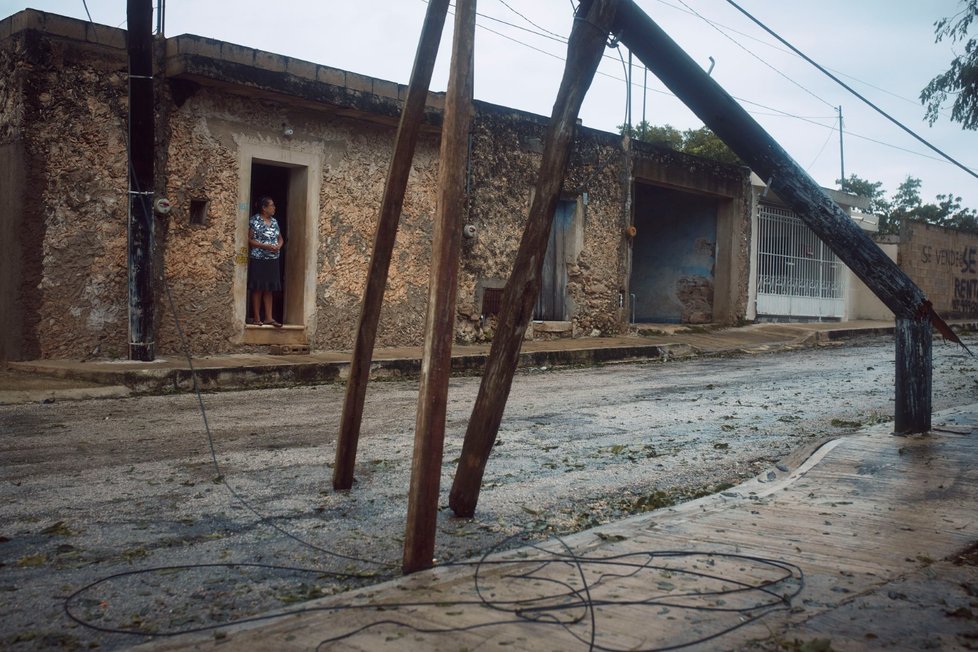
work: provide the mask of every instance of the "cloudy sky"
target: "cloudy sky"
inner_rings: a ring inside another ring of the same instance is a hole
[[[922,179],[922,198],[932,203],[938,193],[960,195],[966,207],[978,209],[978,178],[949,163],[772,38],[726,0],[636,0],[638,4],[704,69],[714,62],[712,76],[756,119],[821,186],[834,187],[844,164],[845,174],[881,182],[889,197],[908,175]],[[945,70],[961,45],[934,42],[934,21],[959,12],[962,0],[792,0],[737,0],[738,5],[915,133],[968,168],[978,170],[978,132],[965,131],[945,117],[932,127],[926,123],[918,94],[931,78]],[[425,0],[166,0],[164,33],[168,36],[190,33],[248,46],[401,83],[408,82],[426,5]],[[549,116],[562,71],[575,0],[478,0],[475,92],[478,99]],[[584,125],[613,132],[626,120],[628,51],[622,47],[608,50],[582,110]],[[679,129],[698,128],[703,124],[634,58],[632,69],[632,120],[671,125]],[[6,16],[27,7],[87,19],[84,0],[0,0],[0,15]],[[85,0],[95,23],[125,27],[126,0]],[[450,46],[450,23],[444,38],[432,90],[445,90]],[[839,135],[839,106],[844,124],[841,147]]]

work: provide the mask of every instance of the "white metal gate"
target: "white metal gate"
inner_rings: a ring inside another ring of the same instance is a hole
[[[841,319],[845,317],[846,274],[844,265],[830,249],[824,245],[804,223],[789,210],[761,203],[759,210],[758,229],[758,269],[757,314],[770,316]]]

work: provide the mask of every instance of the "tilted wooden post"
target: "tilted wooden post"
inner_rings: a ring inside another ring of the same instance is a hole
[[[460,244],[468,139],[472,118],[473,58],[476,16],[476,0],[457,0],[451,69],[446,98],[439,167],[439,194],[435,222],[425,337],[403,558],[402,571],[409,573],[432,567],[434,549],[452,347],[454,337]]]
[[[912,281],[871,239],[739,105],[631,0],[622,0],[615,27],[621,41],[680,99],[746,163],[768,183],[770,187],[845,264],[853,271],[896,316],[899,329],[903,321],[906,343],[897,346],[897,383],[896,432],[924,432],[930,427],[932,362],[930,356],[931,322],[952,339],[957,339],[944,322],[933,310],[923,293]]]
[[[336,490],[346,490],[352,487],[357,448],[372,357],[384,294],[403,201],[427,98],[433,70],[450,0],[430,0],[421,34],[405,103],[401,116],[381,207],[350,368],[339,434],[337,439],[333,486]]]
[[[619,0],[594,0],[581,3],[568,44],[567,61],[548,130],[538,179],[526,226],[511,274],[504,288],[498,322],[480,387],[466,433],[449,501],[450,506],[457,516],[470,516],[474,513],[487,460],[496,437],[517,365],[522,341],[541,287],[541,270],[555,211],[573,144],[577,115],[601,58]]]

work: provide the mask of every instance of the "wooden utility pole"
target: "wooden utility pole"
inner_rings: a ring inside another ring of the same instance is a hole
[[[435,224],[424,346],[402,569],[408,573],[432,567],[434,548],[452,346],[454,337],[462,211],[464,207],[464,183],[466,178],[468,137],[472,119],[473,67],[476,15],[476,0],[457,0],[451,69],[446,97],[439,166],[438,201]]]
[[[421,34],[405,103],[400,120],[379,217],[347,384],[345,400],[337,443],[333,485],[336,490],[346,490],[352,487],[357,448],[372,357],[388,274],[406,188],[427,98],[434,66],[450,0],[430,0]]]
[[[631,0],[622,0],[615,28],[622,43],[635,53],[644,64],[750,167],[874,293],[897,317],[897,329],[905,334],[897,337],[896,358],[897,407],[895,413],[895,431],[899,433],[924,432],[930,429],[932,364],[930,356],[931,323],[952,340],[959,341],[947,325],[934,311],[921,290],[905,274],[755,121]]]
[[[895,398],[894,431],[898,434],[920,433],[931,429],[931,416],[932,375],[928,373],[921,373],[916,370],[931,368],[933,339],[931,331],[931,321],[929,315],[924,313],[914,316],[897,316],[895,324],[895,344],[896,354],[895,377]]]
[[[129,360],[152,361],[155,357],[155,345],[153,333],[154,301],[152,284],[154,157],[154,102],[153,73],[152,0],[127,0],[127,44],[129,63],[129,175],[128,260],[129,334]]]
[[[474,513],[487,460],[496,437],[517,365],[521,345],[541,287],[541,271],[555,211],[572,147],[578,113],[601,58],[614,18],[618,0],[595,0],[581,3],[568,44],[567,61],[548,130],[538,179],[526,226],[511,274],[504,289],[498,323],[480,387],[466,433],[449,501],[450,506],[457,516],[470,516]]]

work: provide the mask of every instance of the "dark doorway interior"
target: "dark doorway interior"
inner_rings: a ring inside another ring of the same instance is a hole
[[[249,216],[259,212],[258,201],[263,196],[269,196],[274,200],[276,207],[276,218],[279,224],[285,244],[281,252],[280,261],[280,270],[283,292],[275,295],[273,299],[273,311],[277,320],[284,323],[288,323],[288,315],[284,314],[284,296],[289,290],[285,283],[286,261],[289,249],[288,216],[288,204],[290,169],[286,167],[253,162],[252,167],[250,195],[250,211]],[[250,296],[245,306],[250,310]]]
[[[646,184],[636,184],[634,218],[637,232],[633,242],[630,288],[634,322],[657,323],[710,323],[713,318],[714,274],[717,224],[718,200],[710,196],[698,195]]]

